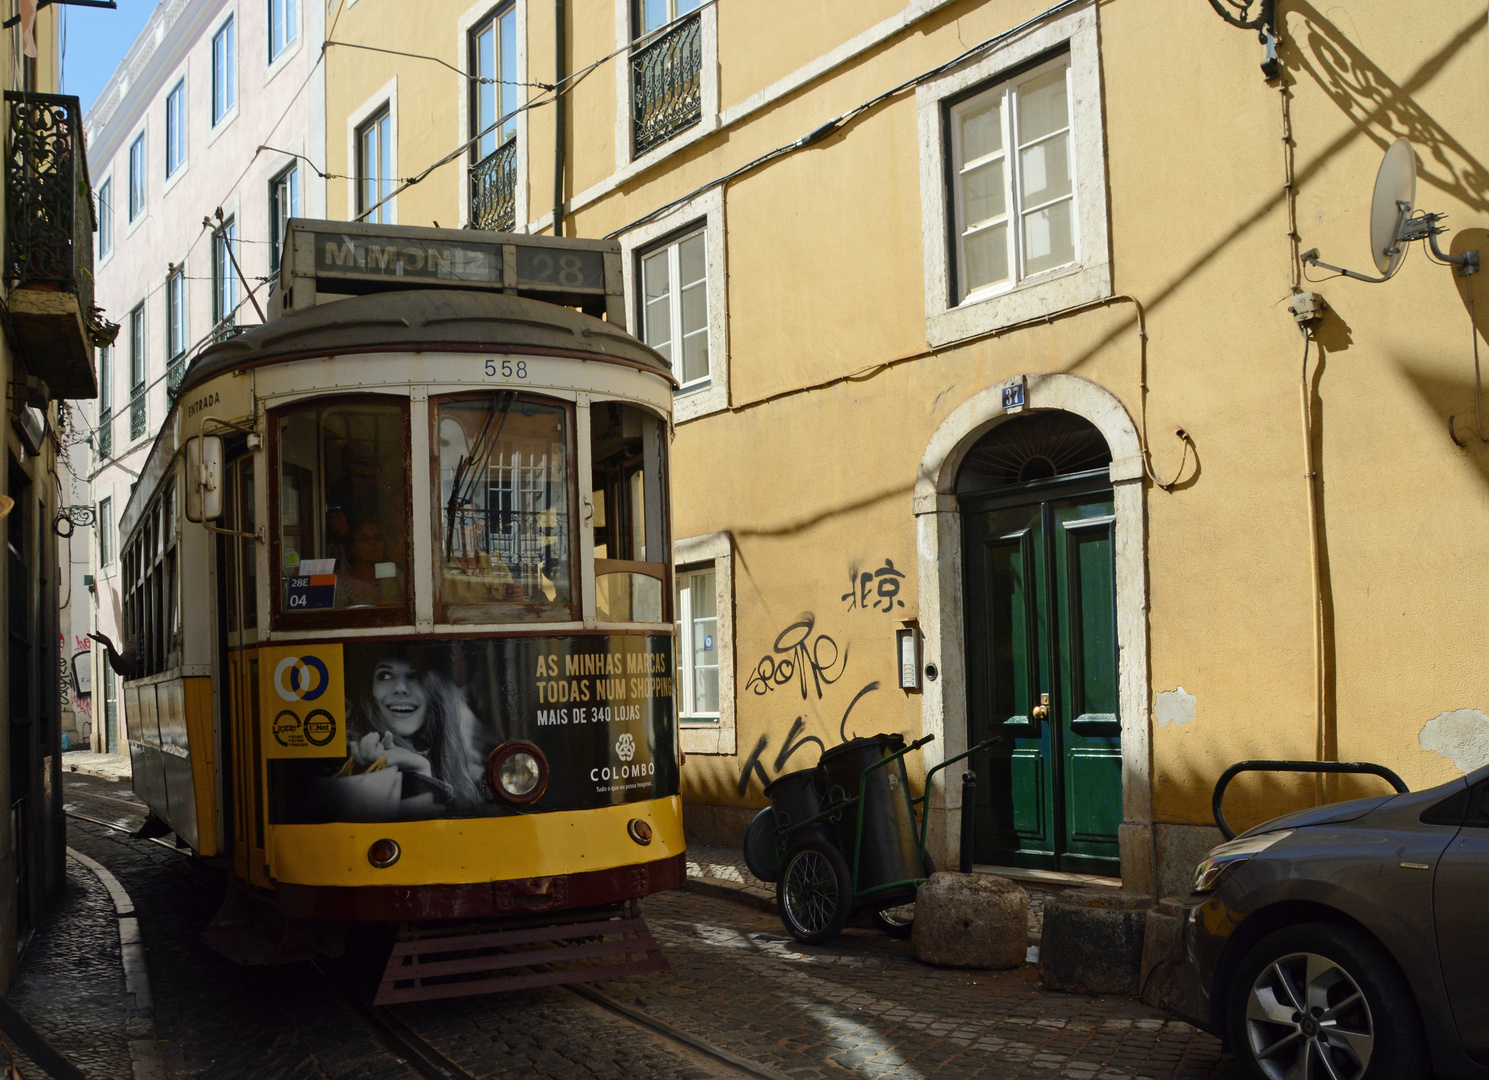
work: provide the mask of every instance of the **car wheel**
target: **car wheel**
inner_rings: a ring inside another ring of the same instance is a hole
[[[1360,931],[1328,923],[1293,926],[1273,933],[1256,944],[1237,969],[1228,1000],[1227,1025],[1231,1048],[1244,1072],[1255,1080],[1382,1080],[1426,1074],[1426,1044],[1414,998],[1397,966],[1378,944]]]
[[[783,923],[793,936],[807,944],[823,944],[838,936],[847,924],[852,906],[852,882],[846,860],[833,844],[814,838],[799,843],[788,856],[777,884],[778,906]]]

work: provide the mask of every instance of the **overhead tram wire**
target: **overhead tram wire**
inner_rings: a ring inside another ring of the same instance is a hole
[[[821,141],[850,123],[863,113],[921,83],[959,65],[1052,16],[1085,0],[1062,0],[1050,8],[1016,26],[974,45],[951,59],[906,80],[825,122],[791,143],[783,144],[659,207],[637,219],[606,234],[607,240],[648,222],[693,199],[712,188],[722,186],[763,165]]]
[[[437,169],[458,159],[488,134],[498,129],[520,113],[557,101],[560,96],[571,91],[591,73],[620,54],[630,51],[648,39],[655,40],[682,21],[692,17],[704,8],[716,4],[720,0],[707,0],[695,10],[661,25],[650,33],[595,60],[583,68],[559,80],[545,90],[545,96],[537,96],[517,107],[415,175],[403,179],[399,185],[377,202],[362,211],[352,220],[360,221],[408,188],[421,182]],[[304,160],[324,178],[329,178],[329,174],[322,173],[308,158]],[[1063,0],[1062,7],[1079,0]],[[355,180],[361,178],[347,177],[335,178]]]

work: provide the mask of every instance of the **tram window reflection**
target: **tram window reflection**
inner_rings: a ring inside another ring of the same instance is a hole
[[[568,414],[564,407],[528,400],[506,391],[439,402],[437,409],[439,503],[436,507],[442,601],[447,619],[458,621],[522,619],[561,620],[572,617],[571,541]]]
[[[663,505],[666,427],[660,418],[638,407],[617,402],[597,402],[590,410],[594,550],[596,581],[596,617],[609,622],[663,622],[667,617],[664,607],[666,574],[670,553]]]
[[[385,402],[348,403],[344,399],[333,404],[304,406],[282,411],[278,416],[279,496],[278,532],[282,611],[289,614],[330,609],[394,609],[406,607],[409,552],[406,487],[406,417],[404,405]]]

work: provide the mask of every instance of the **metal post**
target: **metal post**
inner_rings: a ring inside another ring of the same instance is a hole
[[[975,813],[975,797],[976,773],[969,769],[962,773],[962,788],[960,834],[960,873],[971,874],[973,866],[973,844]]]

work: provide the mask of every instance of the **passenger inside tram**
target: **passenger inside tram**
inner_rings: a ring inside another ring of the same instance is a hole
[[[382,529],[376,520],[369,519],[361,523],[352,531],[341,571],[337,576],[336,607],[395,606],[402,603],[404,592],[403,573],[396,563],[385,560],[386,544]]]

